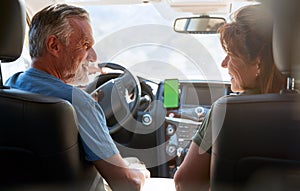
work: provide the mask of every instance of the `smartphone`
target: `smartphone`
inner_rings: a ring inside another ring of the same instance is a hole
[[[164,107],[167,108],[174,108],[178,107],[179,103],[179,84],[178,79],[165,79],[164,82]]]

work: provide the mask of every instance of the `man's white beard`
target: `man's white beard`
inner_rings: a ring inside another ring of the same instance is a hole
[[[70,83],[71,84],[75,86],[84,86],[88,84],[89,82],[88,73],[89,75],[88,70],[88,64],[84,64],[86,63],[82,64],[81,64]]]

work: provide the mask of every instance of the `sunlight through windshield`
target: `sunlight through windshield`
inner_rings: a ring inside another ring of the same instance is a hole
[[[152,4],[141,4],[139,5],[110,5],[88,6],[84,7],[90,14],[94,32],[95,43],[95,49],[98,55],[99,62],[115,62],[128,68],[134,73],[140,76],[149,78],[153,80],[160,80],[166,78],[174,78],[194,80],[223,80],[228,81],[229,79],[225,70],[220,67],[220,64],[225,55],[220,45],[218,35],[196,35],[180,34],[173,31],[173,24],[174,20],[168,20],[160,14]]]

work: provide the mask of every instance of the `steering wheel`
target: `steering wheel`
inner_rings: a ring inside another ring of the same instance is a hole
[[[108,62],[109,63],[102,63],[97,65],[101,68],[105,67],[120,71],[123,73],[114,73],[102,74],[96,77],[97,78],[86,87],[86,91],[96,99],[102,108],[104,112],[106,119],[107,124],[110,134],[114,133],[121,129],[124,124],[130,119],[131,119],[133,114],[135,113],[140,101],[141,97],[141,87],[139,82],[137,78],[128,70],[122,66],[117,64]]]

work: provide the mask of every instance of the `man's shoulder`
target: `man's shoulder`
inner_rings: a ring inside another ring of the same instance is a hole
[[[16,80],[18,79],[19,75],[23,73],[24,72],[18,72],[14,74],[6,80],[5,85],[12,86],[10,85],[15,84]]]
[[[88,104],[86,103],[93,104],[94,106],[95,101],[88,93],[83,90],[76,87],[73,87],[72,94],[72,103],[83,104]]]
[[[79,96],[85,99],[92,99],[92,98],[88,93],[81,89],[76,87],[73,87],[73,95]]]

